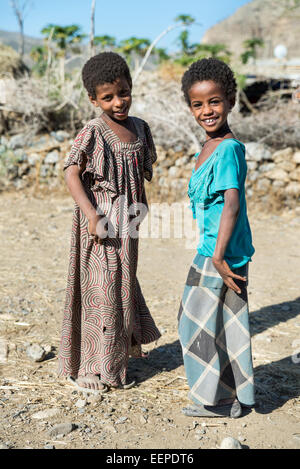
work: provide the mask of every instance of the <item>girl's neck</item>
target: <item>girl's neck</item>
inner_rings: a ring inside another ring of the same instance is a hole
[[[117,120],[111,117],[107,114],[104,111],[102,115],[102,116],[106,121],[108,124],[111,123],[118,125],[119,125],[126,128],[131,127],[131,121],[129,117],[129,115],[126,119],[119,121],[121,120]]]
[[[215,132],[206,132],[206,141],[215,139],[224,138],[228,138],[233,137],[233,134],[227,122],[222,126],[222,127]]]

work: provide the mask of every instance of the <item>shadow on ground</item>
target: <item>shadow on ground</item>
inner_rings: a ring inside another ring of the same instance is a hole
[[[251,336],[253,336],[279,324],[283,323],[300,315],[300,296],[294,300],[289,301],[264,307],[255,311],[250,313],[250,324]],[[250,307],[251,309],[251,302]]]
[[[256,397],[258,405],[255,410],[259,413],[268,414],[281,407],[289,400],[299,397],[300,393],[300,361],[297,355],[282,358],[281,360],[257,366],[254,370],[254,375],[256,391]],[[171,372],[183,365],[181,346],[179,340],[160,346],[152,351],[148,359],[130,359],[128,371],[130,375],[134,375],[139,383],[143,382],[164,371]],[[295,317],[300,314],[300,296],[296,300],[290,301],[268,306],[255,311],[250,314],[250,328],[252,337],[276,325],[287,321]]]

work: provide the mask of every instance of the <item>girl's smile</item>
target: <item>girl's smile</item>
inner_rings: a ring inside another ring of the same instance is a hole
[[[132,100],[131,95],[131,88],[125,78],[121,77],[112,83],[106,83],[96,86],[96,100],[90,97],[90,101],[97,107],[100,107],[106,115],[113,119],[118,121],[122,121],[127,119]]]
[[[220,85],[214,81],[208,80],[206,81],[198,81],[189,89],[190,107],[191,111],[199,125],[204,129],[209,137],[217,137],[219,132],[227,122],[227,117],[234,104],[234,99],[228,99]]]

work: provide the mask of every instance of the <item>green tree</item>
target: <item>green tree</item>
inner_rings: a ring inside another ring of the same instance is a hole
[[[30,56],[35,63],[35,64],[32,68],[32,70],[40,76],[44,75],[46,71],[47,67],[47,61],[48,55],[47,48],[44,46],[36,46],[31,49]]]
[[[182,15],[178,15],[175,19],[175,22],[179,22],[183,24],[184,25],[189,26],[194,23],[195,23],[195,17],[194,19],[191,15],[181,14]]]
[[[94,44],[96,45],[100,45],[103,50],[104,50],[107,48],[111,48],[116,46],[116,38],[112,36],[106,35],[102,35],[104,36],[95,36],[94,39]]]
[[[195,51],[196,56],[197,54],[197,59],[207,57],[212,57],[223,61],[227,63],[229,63],[231,54],[226,45],[221,43],[216,43],[214,44],[200,44],[196,46]]]
[[[177,39],[177,43],[180,47],[180,50],[175,61],[176,62],[182,65],[187,65],[193,61],[192,57],[195,52],[196,44],[191,44],[189,40],[189,32],[188,28],[195,23],[195,18],[189,15],[182,14],[175,17],[175,22],[180,22],[184,28],[182,32],[179,35]]]
[[[87,35],[81,33],[81,29],[80,26],[74,24],[72,25],[62,26],[53,24],[49,24],[44,28],[42,29],[41,33],[46,36],[48,40],[50,36],[52,41],[55,43],[58,49],[55,56],[59,59],[60,65],[60,72],[61,82],[64,83],[65,71],[65,62],[67,51],[71,51],[74,53],[80,53],[78,46],[81,42]]]
[[[135,74],[133,78],[133,83],[137,80],[151,54],[156,47],[156,44],[167,34],[171,31],[175,29],[175,28],[186,27],[190,25],[195,21],[194,18],[189,15],[180,15],[175,18],[175,24],[170,25],[159,34],[152,42],[149,46],[143,58],[141,63],[137,69],[136,68]],[[164,54],[160,53],[161,60],[168,60],[169,57],[164,50]]]
[[[257,55],[257,49],[258,47],[262,47],[264,46],[264,42],[262,39],[254,37],[243,42],[243,47],[244,45],[245,50],[240,56],[242,63],[245,64],[249,61],[250,58],[253,58],[255,62]]]
[[[146,52],[151,43],[149,39],[143,38],[138,38],[133,36],[129,38],[121,41],[118,49],[120,53],[124,54],[129,64],[131,64],[132,60],[132,56],[135,55],[136,57],[136,65],[137,67],[138,57],[143,57]]]
[[[154,48],[153,51],[153,53],[157,56],[160,63],[166,61],[170,60],[170,57],[166,51],[166,49],[164,48]]]

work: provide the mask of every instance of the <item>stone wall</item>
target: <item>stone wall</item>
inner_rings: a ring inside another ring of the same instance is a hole
[[[248,201],[259,201],[267,210],[272,209],[296,208],[300,200],[300,150],[291,148],[275,151],[265,145],[254,142],[245,143],[246,149],[246,157],[248,169],[246,184],[246,193]],[[192,154],[187,154],[183,151],[176,153],[172,150],[165,151],[161,148],[158,148],[158,164],[156,168],[157,182],[160,194],[164,197],[170,197],[178,200],[186,194],[188,182],[192,171],[195,165],[195,159]]]
[[[63,171],[63,161],[69,150],[72,143],[71,137],[67,132],[57,131],[47,135],[37,137],[30,141],[22,134],[9,138],[1,136],[0,145],[0,190],[22,190],[33,186],[38,187],[64,188]],[[263,144],[253,142],[245,143],[248,174],[246,182],[246,194],[249,202],[259,202],[266,210],[290,208],[296,208],[300,200],[300,150],[291,148],[275,151]],[[155,166],[153,182],[148,188],[152,200],[177,201],[186,198],[188,182],[193,168],[195,164],[194,149],[185,150],[183,146],[178,145],[173,149],[166,149],[157,146],[158,160]]]

